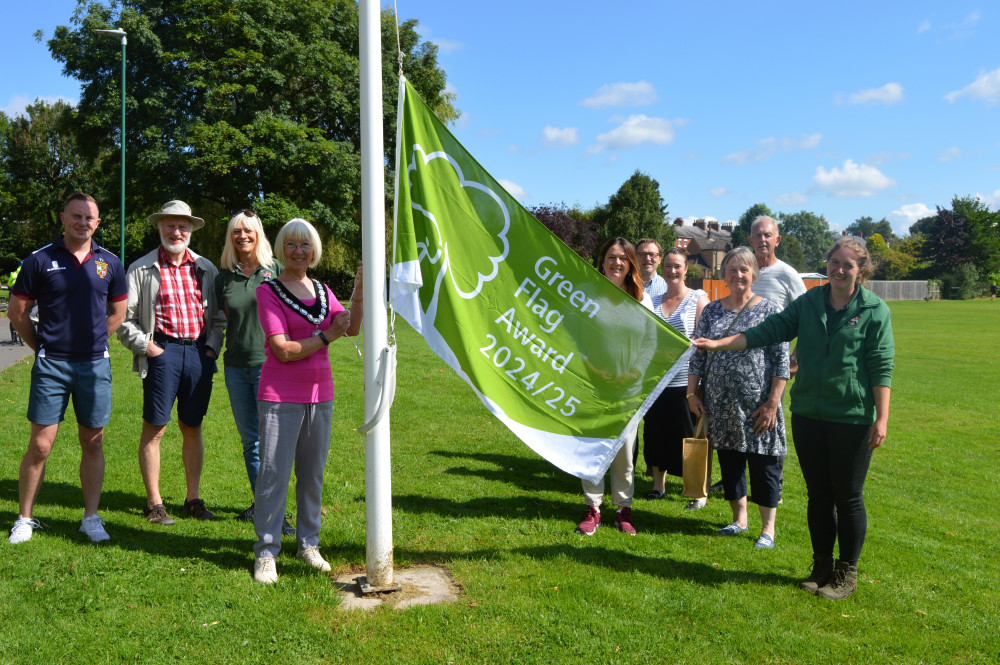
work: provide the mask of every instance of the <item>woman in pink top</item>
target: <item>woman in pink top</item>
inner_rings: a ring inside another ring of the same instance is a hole
[[[254,579],[267,585],[277,581],[275,559],[281,548],[281,529],[293,464],[296,472],[297,535],[298,551],[295,556],[319,571],[330,571],[330,564],[321,557],[318,544],[321,521],[321,496],[324,469],[329,449],[334,390],[327,346],[340,335],[357,335],[361,325],[362,299],[361,268],[356,272],[352,305],[355,316],[341,306],[328,287],[307,276],[307,270],[318,265],[322,245],[314,226],[298,217],[283,225],[275,241],[275,259],[284,267],[280,275],[256,288],[258,312],[267,342],[258,390],[258,410],[260,426],[260,466],[256,487],[254,524],[258,539],[255,545]]]

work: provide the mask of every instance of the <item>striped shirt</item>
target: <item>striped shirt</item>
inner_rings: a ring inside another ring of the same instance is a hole
[[[200,282],[197,275],[197,266],[189,251],[185,250],[184,258],[179,265],[174,265],[162,245],[159,251],[159,262],[161,282],[155,309],[155,320],[156,330],[168,336],[183,339],[192,340],[200,337],[204,328],[204,309]]]
[[[697,310],[697,304],[700,299],[708,295],[701,289],[691,289],[670,315],[664,316],[662,309],[662,303],[665,293],[653,298],[653,311],[662,318],[670,325],[690,339],[694,333]],[[669,387],[687,386],[688,380],[688,372],[681,371],[676,374]]]

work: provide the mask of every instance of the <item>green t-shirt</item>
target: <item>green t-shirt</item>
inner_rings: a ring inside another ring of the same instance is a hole
[[[249,278],[237,270],[220,269],[215,282],[217,301],[227,316],[226,341],[223,361],[225,365],[236,367],[249,367],[261,365],[265,362],[265,337],[260,322],[257,309],[256,288],[277,275],[277,269],[261,266]]]

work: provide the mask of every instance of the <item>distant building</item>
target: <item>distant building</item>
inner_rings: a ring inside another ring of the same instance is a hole
[[[677,238],[675,245],[685,251],[688,256],[688,265],[695,266],[701,270],[703,278],[710,278],[720,269],[722,260],[727,252],[731,247],[731,239],[734,222],[727,222],[721,223],[715,220],[699,219],[690,224],[686,224],[684,218],[678,217],[673,223]]]

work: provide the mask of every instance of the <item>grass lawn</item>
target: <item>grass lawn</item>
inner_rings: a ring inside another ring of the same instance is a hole
[[[253,527],[232,519],[251,502],[239,443],[220,373],[205,426],[206,457],[201,494],[221,520],[207,524],[179,517],[184,488],[178,429],[172,424],[164,440],[161,491],[178,524],[154,528],[143,519],[144,495],[136,457],[141,418],[141,385],[122,346],[114,340],[115,412],[105,436],[107,469],[101,508],[113,540],[96,547],[77,531],[82,512],[72,408],[51,457],[34,516],[50,527],[19,547],[0,542],[0,663],[586,663],[997,663],[1000,659],[1000,541],[993,495],[999,457],[1000,305],[984,300],[892,303],[897,354],[889,438],[874,458],[867,488],[869,528],[856,595],[838,603],[811,596],[796,587],[811,565],[802,476],[790,454],[775,551],[752,550],[760,519],[752,508],[750,533],[723,540],[712,533],[730,520],[729,506],[716,497],[702,511],[686,512],[676,482],[664,501],[635,501],[636,538],[603,527],[591,538],[573,533],[584,504],[579,481],[542,461],[492,418],[464,385],[400,319],[397,398],[392,413],[395,566],[430,563],[444,565],[465,591],[461,602],[396,611],[342,612],[332,581],[292,559],[296,545],[286,539],[275,587],[261,587],[251,578]],[[362,422],[361,361],[343,340],[332,346],[337,394],[333,440],[326,476],[321,547],[337,571],[365,565],[363,439],[353,431]],[[27,359],[0,374],[0,526],[8,530],[17,513],[17,470],[29,434],[26,411],[30,367]],[[635,495],[644,496],[651,482],[640,476]]]

